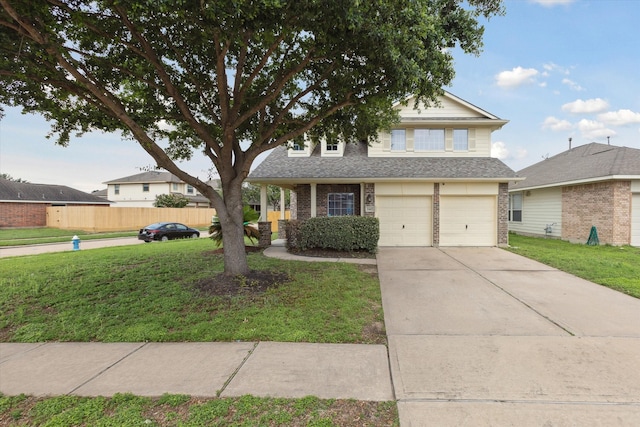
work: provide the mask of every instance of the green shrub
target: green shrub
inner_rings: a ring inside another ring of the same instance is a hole
[[[293,236],[298,249],[303,250],[317,248],[351,252],[356,251],[367,251],[372,253],[376,251],[379,237],[379,222],[377,218],[356,216],[342,216],[338,217],[319,217],[311,218],[301,223],[296,231],[292,226],[292,234],[286,234],[290,240]]]

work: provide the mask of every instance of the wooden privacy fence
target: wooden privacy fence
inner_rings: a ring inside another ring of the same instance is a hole
[[[94,232],[136,230],[151,223],[166,221],[183,223],[192,227],[205,227],[211,224],[212,218],[215,214],[215,209],[203,208],[156,208],[132,207],[81,206],[54,206],[47,207],[46,218],[46,225],[53,228],[90,231]],[[278,219],[280,219],[280,212],[268,212],[268,219],[272,224],[272,232],[278,231]],[[285,217],[290,218],[287,210]]]

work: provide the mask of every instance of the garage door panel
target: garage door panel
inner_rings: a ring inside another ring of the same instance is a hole
[[[380,246],[430,246],[432,241],[431,226],[431,197],[427,196],[377,196],[376,201],[376,214],[380,222]]]
[[[440,199],[440,246],[496,246],[496,196],[447,196]]]

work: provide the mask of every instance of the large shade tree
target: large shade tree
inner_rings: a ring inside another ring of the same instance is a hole
[[[457,46],[467,53],[480,53],[483,30],[480,20],[503,12],[500,0],[38,0],[0,0],[0,103],[43,115],[52,124],[51,133],[58,144],[67,145],[71,136],[94,130],[117,131],[138,143],[154,159],[156,166],[171,172],[212,200],[223,229],[225,272],[236,275],[249,272],[243,242],[242,185],[256,156],[281,144],[300,140],[305,133],[309,138],[340,137],[347,141],[368,139],[395,118],[391,104],[413,93],[421,101],[433,101],[443,86],[451,82],[454,72],[450,48]],[[195,155],[208,156],[220,176],[223,196],[176,164]]]

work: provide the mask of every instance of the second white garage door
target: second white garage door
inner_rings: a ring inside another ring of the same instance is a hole
[[[440,200],[440,246],[496,246],[496,226],[497,221],[496,210],[496,196],[442,196]]]
[[[376,214],[380,222],[380,233],[379,246],[432,246],[432,234],[431,230],[432,218],[431,196],[377,196],[376,201]]]

